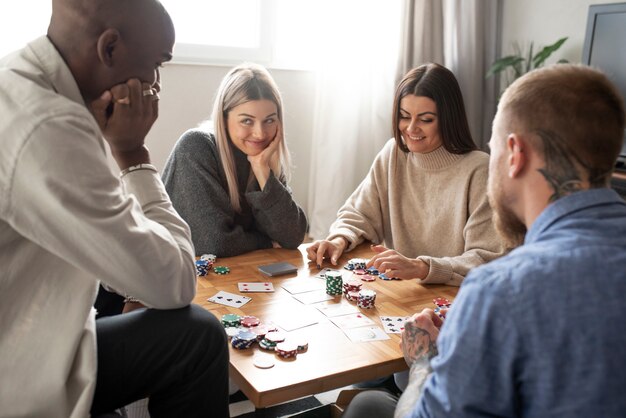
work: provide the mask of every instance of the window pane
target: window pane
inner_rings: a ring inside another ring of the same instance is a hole
[[[0,36],[0,57],[4,56],[10,52],[23,47],[28,42],[42,35],[46,34],[51,14],[51,2],[39,0],[22,0],[18,1],[3,4],[3,10],[0,14],[0,26],[2,29],[2,36]]]
[[[176,44],[186,44],[220,46],[244,48],[259,48],[260,16],[260,0],[161,0],[162,4],[166,7],[174,22],[176,33]]]

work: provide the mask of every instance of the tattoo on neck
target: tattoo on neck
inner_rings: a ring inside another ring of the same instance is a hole
[[[566,142],[557,133],[546,131],[538,131],[537,134],[541,140],[546,166],[538,170],[546,180],[554,192],[549,198],[549,202],[554,202],[560,198],[582,190],[586,188],[580,173],[579,167],[585,167],[585,164],[574,154],[568,148]]]

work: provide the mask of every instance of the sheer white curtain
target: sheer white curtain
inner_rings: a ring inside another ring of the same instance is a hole
[[[491,133],[491,124],[497,105],[497,86],[495,76],[487,80],[484,76],[495,59],[500,46],[500,30],[499,26],[501,11],[501,0],[444,0],[443,7],[445,40],[444,45],[445,66],[453,71],[458,80],[462,90],[470,127],[474,140],[480,148],[485,149]]]
[[[327,235],[330,224],[335,220],[337,211],[366,175],[376,154],[392,135],[391,124],[391,112],[395,83],[401,2],[397,1],[379,0],[344,0],[328,2],[325,15],[319,26],[319,46],[324,52],[320,57],[317,70],[318,86],[313,118],[314,124],[309,187],[309,204],[307,209],[310,225],[309,235],[316,239],[323,238]]]
[[[497,89],[496,78],[485,79],[485,74],[495,58],[500,46],[500,28],[501,0],[404,0],[404,8],[402,37],[397,79],[398,81],[407,70],[426,62],[438,62],[453,71],[460,85],[463,95],[471,131],[474,139],[478,146],[484,149],[490,137],[491,123],[497,104]]]

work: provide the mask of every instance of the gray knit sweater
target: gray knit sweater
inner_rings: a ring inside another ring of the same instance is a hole
[[[303,240],[308,225],[304,212],[293,199],[289,187],[271,174],[262,192],[253,174],[250,182],[251,168],[246,155],[234,147],[232,149],[236,165],[239,189],[244,191],[241,201],[242,209],[241,213],[236,213],[230,203],[225,173],[220,160],[214,135],[196,129],[185,132],[178,141],[168,159],[163,174],[163,181],[175,208],[191,228],[193,242],[197,255],[208,253],[221,257],[234,256],[258,249],[271,248],[273,240],[284,248],[295,249]]]

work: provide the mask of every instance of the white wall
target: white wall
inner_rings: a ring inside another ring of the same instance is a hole
[[[608,0],[503,0],[502,49],[505,55],[512,51],[513,42],[517,42],[524,47],[534,42],[535,51],[544,46],[552,44],[562,37],[570,37],[563,45],[547,62],[551,63],[563,58],[576,64],[581,61],[589,5],[598,4],[618,3],[622,1]]]
[[[175,142],[184,131],[196,125],[209,116],[215,92],[221,79],[230,67],[171,64],[162,69],[163,90],[161,94],[160,115],[146,141],[151,151],[154,164],[161,170]],[[564,36],[570,37],[562,48],[554,54],[548,62],[563,58],[573,62],[580,62],[585,33],[588,9],[590,4],[615,3],[620,1],[602,0],[503,0],[502,47],[504,53],[510,53],[514,41],[527,46],[532,40],[537,48],[550,44]],[[286,135],[295,166],[291,184],[296,201],[303,207],[307,207],[310,166],[309,159],[313,126],[312,117],[316,85],[315,76],[312,72],[270,69],[284,97]]]
[[[170,152],[177,140],[184,131],[193,127],[210,116],[215,93],[222,78],[231,67],[221,66],[168,64],[161,71],[162,84],[159,117],[148,136],[146,142],[155,165],[161,171]],[[309,172],[309,160],[312,132],[312,111],[314,103],[315,77],[313,73],[301,71],[269,69],[283,95],[285,134],[293,159],[294,168],[290,185],[294,192],[294,198],[302,207],[307,208],[307,195]]]

